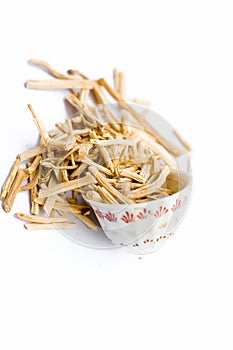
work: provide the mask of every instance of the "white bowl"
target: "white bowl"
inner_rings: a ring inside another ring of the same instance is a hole
[[[161,199],[152,200],[144,203],[128,204],[109,204],[97,202],[90,200],[84,196],[85,201],[88,202],[93,209],[106,236],[112,241],[115,246],[125,246],[131,253],[140,254],[148,253],[159,250],[164,243],[174,232],[182,220],[184,216],[190,200],[192,184],[191,175],[184,172],[179,172],[179,178],[181,186],[180,190],[172,195]]]

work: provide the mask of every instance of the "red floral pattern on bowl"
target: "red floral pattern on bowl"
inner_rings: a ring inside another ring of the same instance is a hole
[[[129,213],[129,211],[126,211],[124,215],[122,215],[121,220],[122,220],[126,223],[136,222],[135,221],[135,217],[133,213]]]
[[[114,213],[113,215],[109,210],[108,213],[103,216],[104,219],[105,217],[108,221],[113,222],[117,222],[117,218]]]
[[[176,199],[176,201],[171,208],[172,211],[175,211],[179,209],[180,207],[181,209],[181,200],[180,199]]]
[[[167,207],[160,206],[159,210],[157,210],[154,214],[155,217],[158,218],[168,213],[168,211],[169,211]]]

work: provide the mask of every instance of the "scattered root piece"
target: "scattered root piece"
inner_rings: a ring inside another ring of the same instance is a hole
[[[20,219],[27,222],[32,223],[43,224],[60,223],[67,223],[67,217],[47,217],[36,215],[32,215],[20,213],[16,213],[15,216]]]
[[[81,214],[75,213],[74,215],[82,222],[88,227],[94,231],[98,231],[99,226],[91,219],[90,218],[86,216]]]
[[[95,179],[96,177],[97,182],[107,190],[113,197],[118,199],[120,202],[121,203],[129,204],[133,203],[133,201],[125,196],[120,192],[117,190],[106,181],[104,177],[98,170],[98,169],[93,166],[90,166],[88,169],[92,174]]]
[[[4,210],[7,212],[9,212],[10,211],[12,207],[17,194],[20,190],[20,188],[24,182],[29,176],[26,172],[25,170],[20,168],[17,173],[16,177],[10,189],[9,190],[3,205]]]
[[[146,197],[151,194],[157,191],[164,183],[170,171],[168,166],[165,166],[163,170],[161,172],[158,177],[153,183],[149,184],[146,185],[140,188],[133,191],[129,194],[129,198],[134,199],[134,200],[137,199],[144,197]]]
[[[178,130],[174,129],[173,131],[175,135],[176,135],[180,142],[181,142],[188,152],[191,152],[192,151],[192,147],[190,145],[183,137]]]
[[[92,89],[94,85],[94,82],[87,80],[72,79],[72,80],[57,79],[55,80],[28,80],[26,83],[26,88],[33,89],[53,90],[58,89],[73,89],[77,88],[82,89]]]
[[[2,188],[1,197],[0,195],[0,200],[4,200],[6,197],[14,181],[16,176],[19,169],[20,164],[21,160],[20,156],[18,156],[12,167],[7,179],[4,184]]]
[[[77,224],[73,222],[59,222],[57,223],[46,223],[36,224],[38,223],[25,224],[24,227],[28,230],[45,230],[50,229],[54,230],[59,229],[72,229],[77,227]]]
[[[43,198],[55,195],[61,193],[66,192],[70,190],[76,189],[83,186],[86,186],[92,183],[96,183],[96,179],[90,174],[88,174],[84,177],[76,180],[72,180],[68,182],[64,183],[58,184],[50,188],[45,189],[41,189],[39,192],[39,198]]]
[[[103,201],[108,203],[115,204],[119,204],[117,200],[107,191],[105,187],[101,186],[97,186],[97,190],[102,198],[103,198]]]

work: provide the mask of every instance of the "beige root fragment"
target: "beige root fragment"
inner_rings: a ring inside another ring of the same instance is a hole
[[[34,200],[34,202],[35,202],[40,206],[44,206],[46,198],[40,198],[36,197]]]
[[[171,154],[167,151],[167,149],[157,142],[155,140],[149,133],[144,132],[144,130],[133,128],[131,137],[137,138],[140,140],[139,143],[142,147],[143,153],[145,149],[145,144],[149,145],[151,149],[155,154],[160,156],[163,161],[172,168],[176,168],[176,163],[174,159]]]
[[[46,62],[42,60],[34,59],[30,59],[28,62],[29,64],[34,65],[42,66],[44,68],[53,76],[56,78],[61,79],[72,79],[74,78],[69,76],[61,73],[56,70]]]
[[[152,153],[151,160],[151,174],[149,175],[152,175],[158,172],[160,168],[160,166],[158,158],[153,154]]]
[[[36,199],[38,194],[37,181],[30,189],[30,210],[31,214],[36,215],[39,213],[39,205],[36,201],[35,203],[35,197]],[[34,162],[31,164],[32,163],[28,163],[28,167],[25,171],[29,174],[29,184],[32,183],[33,183],[34,177],[34,175],[32,171],[31,170],[27,171],[29,168],[33,169],[33,166],[32,166]],[[36,159],[38,157],[37,155]]]
[[[39,192],[39,197],[42,198],[51,196],[57,194],[61,193],[78,188],[80,187],[89,185],[93,183],[96,183],[96,179],[90,174],[86,174],[84,177],[77,179],[69,181],[69,182],[58,184],[49,188],[41,189]]]
[[[147,163],[146,163],[144,164],[143,164],[140,172],[140,176],[146,180],[150,177],[151,171],[151,164]]]
[[[70,174],[70,178],[71,180],[77,177],[79,177],[86,168],[87,166],[87,164],[83,163],[82,164],[78,166],[76,170],[75,170]]]
[[[135,147],[136,146],[136,142],[131,140],[124,139],[118,138],[120,139],[103,140],[96,139],[90,141],[94,144],[97,144],[101,146],[106,146],[104,147],[116,145],[127,146]]]
[[[82,105],[78,98],[73,94],[71,95],[66,96],[65,100],[66,98],[66,102],[67,101],[74,107],[78,110],[81,111],[82,109]]]
[[[101,186],[97,186],[97,189],[100,195],[104,200],[104,202],[105,202],[113,204],[119,204],[117,200],[107,191],[105,187]]]
[[[114,85],[114,89],[123,97],[125,97],[125,75],[124,73],[120,71],[116,68],[117,69],[114,69],[113,73]]]
[[[147,106],[150,106],[151,105],[151,101],[139,98],[131,98],[130,101],[136,104]]]
[[[113,129],[118,132],[121,130],[121,127],[119,123],[119,119],[115,114],[111,108],[111,107],[107,105],[103,105],[102,107],[105,114],[105,118],[110,124]]]
[[[91,89],[87,89],[83,88],[80,93],[79,96],[79,98],[81,102],[82,103],[84,108],[87,108],[88,107],[87,102],[90,90]]]
[[[120,175],[127,178],[130,178],[141,183],[145,183],[146,182],[146,178],[140,175],[135,172],[133,172],[126,170],[122,170],[121,172],[120,170]]]
[[[82,162],[86,164],[85,165],[91,166],[95,166],[98,170],[107,175],[111,176],[112,174],[112,173],[109,169],[104,166],[100,165],[101,164],[96,163],[86,156],[85,156],[82,161],[84,161]]]
[[[131,190],[131,185],[130,181],[126,181],[122,183],[122,188],[121,186],[122,192],[125,196],[128,196]]]
[[[16,176],[19,169],[20,164],[21,160],[20,156],[18,156],[15,161],[11,169],[6,181],[5,182],[2,188],[1,197],[0,195],[0,200],[4,200],[6,197],[14,181]]]
[[[67,71],[68,74],[72,76],[72,75],[76,75],[82,77],[83,79],[87,79],[88,81],[88,77],[84,74],[78,70],[70,69]],[[68,76],[70,77],[68,78],[74,78],[72,77]]]
[[[35,156],[43,154],[46,150],[46,146],[41,144],[37,146],[20,154],[19,157],[22,162],[27,160],[31,158],[34,158]]]
[[[17,174],[13,183],[8,192],[4,202],[3,207],[6,212],[9,212],[11,209],[18,192],[19,192],[20,188],[24,182],[29,176],[25,171],[24,169],[19,168]]]
[[[129,112],[126,111],[122,116],[121,121],[121,127],[123,135],[125,135],[127,137],[129,133],[130,129],[129,125],[133,123],[130,122],[130,116],[131,116]]]
[[[125,80],[125,76],[124,72],[119,72],[119,89],[118,91],[121,96],[124,97],[126,96],[126,89]]]
[[[32,173],[30,177],[29,175],[29,183],[23,186],[21,186],[20,191],[25,191],[30,190],[38,184],[39,176],[39,169],[38,169]]]
[[[89,211],[90,207],[87,205],[71,204],[67,203],[63,203],[55,202],[53,208],[59,211],[62,211],[76,213],[80,214],[84,212],[88,209]]]
[[[28,230],[45,230],[50,229],[54,230],[61,229],[69,229],[76,228],[77,226],[77,224],[72,222],[58,222],[54,223],[44,223],[36,224],[38,223],[25,224],[24,227]]]
[[[28,80],[26,83],[26,88],[33,89],[51,90],[60,89],[73,89],[77,88],[82,89],[93,89],[94,84],[95,83],[89,80],[82,80],[76,79],[68,80],[60,79],[56,79],[54,80]]]
[[[98,83],[99,82],[95,82],[95,84],[94,84],[92,92],[96,100],[97,104],[104,104],[106,103],[106,99],[102,90],[101,89],[101,88]]]
[[[180,142],[181,142],[188,152],[191,152],[192,151],[192,147],[190,145],[183,137],[177,129],[174,129],[173,131],[175,135],[176,135]]]
[[[99,172],[97,168],[93,166],[90,166],[88,169],[96,179],[98,183],[102,186],[106,188],[106,189],[113,197],[118,199],[121,203],[129,204],[133,203],[133,201],[125,196],[108,183],[105,179],[103,175]]]
[[[120,83],[119,75],[119,71],[116,67],[113,72],[114,88],[118,93],[120,89],[120,87],[119,89]]]
[[[141,198],[146,197],[151,194],[157,191],[163,184],[166,180],[167,177],[170,172],[170,170],[168,166],[165,166],[163,170],[161,172],[158,177],[153,183],[144,185],[144,186],[131,192],[128,197],[135,200]]]
[[[42,67],[43,68],[51,75],[56,78],[60,79],[71,80],[75,79],[76,78],[69,75],[65,75],[65,74],[59,72],[52,67],[46,62],[41,60],[36,59],[32,59],[27,62],[30,64],[37,65]],[[71,92],[75,94],[77,93],[72,89],[70,89]],[[27,83],[25,85],[27,88]]]
[[[67,197],[66,199],[69,204],[76,204],[77,203],[76,199],[75,199],[71,197]]]
[[[56,123],[55,126],[61,131],[63,131],[61,132],[65,134],[68,133],[68,131],[65,125],[61,123]]]
[[[43,145],[47,145],[49,141],[50,138],[48,133],[45,127],[42,122],[39,118],[35,113],[31,105],[29,104],[28,103],[28,107],[31,112],[34,121],[37,127],[40,134],[42,143]]]
[[[16,213],[15,216],[20,219],[27,222],[31,223],[44,224],[58,223],[62,223],[67,222],[67,217],[46,217],[37,215],[33,215],[21,213]]]
[[[75,213],[73,214],[88,227],[94,231],[98,231],[99,226],[92,220],[87,216],[81,214]]]
[[[114,172],[114,167],[110,156],[106,148],[105,147],[101,147],[101,146],[97,144],[97,146],[99,150],[103,157],[106,164],[106,167],[110,170],[113,175]],[[90,135],[91,138],[98,140],[98,137],[95,132],[91,132]]]
[[[28,168],[25,169],[26,173],[30,175],[34,173],[38,167],[40,163],[41,159],[41,155],[37,155],[33,161]]]
[[[87,190],[86,197],[87,199],[98,202],[102,202],[103,200],[103,199],[99,194],[99,193],[94,190],[89,190],[88,192]]]
[[[45,199],[43,207],[47,215],[51,215],[52,212],[54,208],[54,204],[57,198],[57,196],[56,195],[52,195],[46,198]],[[57,181],[55,176],[51,176],[49,180],[49,184],[48,187],[52,187],[57,184]]]

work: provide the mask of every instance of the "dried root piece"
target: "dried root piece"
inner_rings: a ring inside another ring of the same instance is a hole
[[[117,69],[114,69],[113,73],[114,85],[114,89],[123,97],[125,97],[126,93],[125,84],[125,74]]]
[[[27,62],[32,65],[37,65],[42,67],[46,69],[48,72],[50,74],[56,78],[61,79],[72,79],[74,78],[67,75],[65,75],[57,71],[46,62],[42,60],[35,59],[31,59]]]
[[[180,142],[181,142],[188,152],[191,152],[192,151],[192,147],[190,145],[183,137],[178,130],[174,129],[173,131],[175,135],[176,135]]]
[[[52,213],[54,209],[54,204],[57,199],[57,195],[52,195],[44,198],[44,202],[43,207],[47,215],[52,215]],[[49,185],[47,186],[51,187],[55,186],[57,183],[56,176],[51,176],[49,180]],[[37,199],[42,199],[43,201],[43,198],[39,198]]]
[[[111,176],[112,174],[112,173],[108,168],[97,163],[96,163],[86,156],[82,160],[84,164],[90,166],[95,166],[98,170],[107,175]]]
[[[77,168],[70,174],[70,178],[71,180],[75,178],[77,178],[83,173],[87,166],[85,163],[80,164],[82,165],[77,166]],[[83,160],[84,162],[85,157]]]
[[[90,200],[98,202],[102,202],[103,200],[103,199],[99,194],[99,193],[94,190],[90,190],[86,192],[86,198]]]
[[[29,162],[28,167],[25,171],[29,174],[29,184],[32,184],[33,182],[33,186],[30,186],[30,194],[31,210],[30,208],[31,214],[37,215],[39,212],[39,205],[36,201],[35,203],[35,198],[37,198],[38,193],[37,182],[34,181],[34,179],[35,175],[34,175],[32,170],[35,168],[36,160],[35,158],[35,160],[31,165]],[[39,157],[38,155],[36,158]],[[35,170],[34,171],[35,173]]]
[[[30,175],[32,175],[37,169],[40,163],[41,159],[41,155],[37,155],[33,161],[27,169],[25,169],[26,173]]]
[[[120,202],[121,203],[129,204],[133,203],[133,201],[122,194],[107,182],[104,177],[98,170],[98,169],[93,166],[91,166],[88,168],[95,179],[96,177],[97,182],[107,190],[113,197],[118,199]]]
[[[7,179],[4,184],[2,188],[1,197],[0,195],[0,200],[4,200],[6,197],[14,181],[16,176],[19,169],[20,164],[21,160],[20,156],[18,156],[12,167]]]
[[[37,186],[39,178],[39,169],[36,170],[36,171],[29,176],[29,183],[23,186],[21,186],[20,191],[26,191],[30,190],[36,186]],[[28,170],[27,168],[26,170]]]
[[[84,109],[88,107],[87,102],[88,97],[89,95],[90,89],[87,89],[83,88],[80,93],[79,96],[79,98],[81,102],[83,105],[83,107]]]
[[[151,101],[139,98],[131,98],[130,101],[136,104],[145,106],[149,106],[151,105]]]
[[[90,218],[86,216],[81,214],[75,213],[74,215],[82,222],[88,227],[94,231],[98,231],[99,226],[91,219]]]
[[[120,170],[120,175],[124,177],[129,178],[143,184],[146,182],[146,178],[140,175],[135,172],[130,171],[126,169],[121,171]]]
[[[167,150],[167,149],[157,142],[155,140],[151,135],[147,133],[143,130],[137,129],[138,128],[133,128],[132,135],[131,137],[136,137],[142,141],[143,141],[144,145],[149,145],[152,151],[155,155],[159,155],[164,162],[170,167],[172,168],[176,168],[176,163],[173,157]],[[143,146],[143,150],[145,150],[145,146]]]
[[[22,162],[30,159],[36,157],[34,156],[40,155],[46,152],[46,146],[41,144],[37,146],[20,154],[19,157]]]
[[[121,190],[122,188],[122,193],[126,196],[128,196],[131,190],[131,185],[130,181],[126,181],[122,183],[122,187]]]
[[[67,223],[67,217],[47,217],[36,215],[32,215],[20,213],[16,213],[15,216],[20,219],[27,222],[31,223],[42,224],[60,223]]]
[[[19,192],[22,185],[26,180],[29,176],[26,172],[25,170],[20,168],[18,171],[14,181],[7,194],[6,198],[4,202],[3,207],[6,212],[8,212],[10,211],[12,207],[17,194]]]
[[[129,198],[134,199],[134,200],[137,199],[145,197],[152,194],[158,190],[164,183],[170,171],[168,166],[165,166],[163,170],[161,172],[158,177],[153,183],[149,184],[146,185],[140,188],[133,191],[129,194]]]
[[[103,198],[103,201],[109,203],[114,204],[118,204],[118,201],[107,191],[105,187],[99,186],[97,186],[97,190],[102,198]]]
[[[54,205],[54,209],[59,210],[57,211],[70,212],[79,214],[83,214],[85,211],[90,209],[91,208],[87,205],[81,205],[75,204],[63,203],[55,202]]]
[[[76,189],[80,187],[86,186],[96,182],[97,181],[91,174],[87,174],[87,175],[81,178],[76,180],[72,180],[68,182],[55,185],[55,186],[45,189],[41,189],[39,192],[39,198],[43,198],[55,195],[61,193],[66,192],[70,190]]]
[[[68,74],[72,76],[73,75],[79,76],[84,79],[87,79],[88,81],[88,77],[84,74],[81,72],[77,70],[71,69],[70,68],[67,72]],[[69,79],[74,78],[69,76],[68,75]]]
[[[26,83],[26,88],[33,89],[53,90],[58,89],[73,89],[77,88],[86,89],[93,89],[94,83],[94,82],[87,80],[72,79],[72,80],[57,79],[55,80],[28,80]]]
[[[39,118],[35,113],[31,105],[29,103],[28,107],[31,112],[34,121],[37,127],[40,134],[42,143],[43,145],[47,145],[49,141],[50,138],[48,133],[42,122]]]
[[[96,100],[97,104],[104,104],[106,103],[106,99],[102,90],[101,89],[101,88],[97,82],[94,83],[96,84],[94,84],[92,92]]]
[[[51,230],[58,229],[72,229],[77,227],[77,224],[73,222],[59,222],[57,223],[44,223],[36,224],[38,223],[25,224],[24,227],[28,230],[42,230],[53,229]]]

